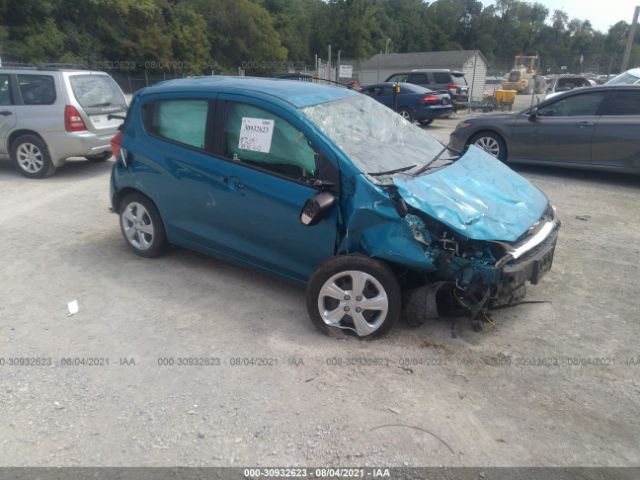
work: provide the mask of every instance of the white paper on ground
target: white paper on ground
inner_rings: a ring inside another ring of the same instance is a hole
[[[68,316],[71,316],[77,314],[79,310],[79,306],[77,300],[72,300],[74,301],[68,302]]]

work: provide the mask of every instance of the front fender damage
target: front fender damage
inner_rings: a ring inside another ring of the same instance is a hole
[[[351,200],[342,206],[344,230],[340,238],[338,254],[360,253],[386,261],[396,269],[405,293],[405,310],[410,324],[418,324],[429,318],[441,315],[452,308],[466,312],[477,327],[481,320],[489,320],[487,312],[492,307],[517,300],[524,296],[525,289],[520,277],[516,283],[505,273],[505,267],[509,265],[504,242],[469,239],[440,222],[405,203],[394,188],[384,189],[365,182],[354,182]]]

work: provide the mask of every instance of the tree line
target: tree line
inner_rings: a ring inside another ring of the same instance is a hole
[[[479,0],[439,0],[428,3],[421,0],[0,0],[0,57],[4,61],[39,63],[55,62],[105,66],[114,69],[152,69],[185,74],[236,72],[238,67],[249,65],[248,74],[284,72],[287,65],[313,67],[315,54],[326,60],[328,44],[344,58],[364,60],[381,51],[398,52],[467,49],[480,49],[487,58],[493,72],[508,70],[515,54],[540,54],[545,71],[557,72],[563,65],[570,71],[614,72],[619,69],[629,24],[622,20],[604,32],[596,31],[588,20],[572,19],[562,10],[550,11],[541,4],[518,0],[497,0],[496,4],[484,7]],[[640,64],[640,42],[635,42],[630,65]]]

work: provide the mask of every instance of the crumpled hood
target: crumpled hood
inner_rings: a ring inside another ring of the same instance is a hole
[[[398,188],[398,192],[409,205],[438,220],[468,238],[478,240],[499,240],[511,242],[516,240],[540,219],[547,207],[548,201],[545,195],[528,181],[495,158],[477,147],[471,146],[463,156],[451,165],[433,173],[407,179],[394,178],[393,182]]]

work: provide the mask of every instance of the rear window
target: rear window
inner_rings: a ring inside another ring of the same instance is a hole
[[[110,76],[104,75],[75,75],[70,77],[70,84],[74,95],[79,104],[84,108],[89,108],[115,106],[126,106],[126,100],[122,92],[116,83]]]
[[[465,77],[463,76],[465,75],[452,75],[453,81],[456,85],[462,86],[466,86],[468,85]],[[495,83],[499,83],[499,79],[498,78],[498,82],[493,82]]]
[[[50,105],[54,103],[56,99],[55,87],[53,77],[48,75],[18,75],[19,88],[24,102],[27,105]]]

